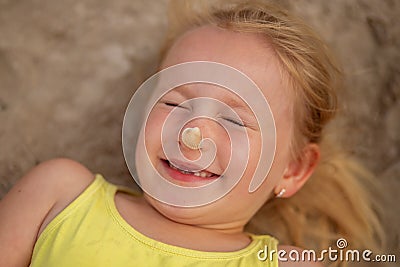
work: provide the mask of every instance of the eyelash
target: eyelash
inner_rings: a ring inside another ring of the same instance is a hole
[[[246,125],[239,121],[233,119],[227,118],[222,118],[225,120],[241,127],[245,127]]]
[[[174,107],[179,107],[184,108],[184,107],[179,105],[179,104],[171,102],[170,102],[164,101],[166,102],[161,102],[167,106]]]
[[[231,123],[241,127],[246,127],[246,125],[239,121],[229,118],[222,118],[225,120]],[[167,106],[174,107],[186,108],[184,107],[179,105],[179,104],[171,102],[165,101],[166,102],[161,102]]]

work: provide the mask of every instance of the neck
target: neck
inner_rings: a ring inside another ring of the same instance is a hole
[[[192,226],[197,227],[206,230],[214,231],[222,234],[231,235],[236,235],[243,234],[244,232],[244,224],[241,222],[229,222],[229,223],[209,224],[204,224],[194,225]]]
[[[159,202],[150,204],[146,200],[147,211],[152,211],[149,218],[153,221],[157,221],[157,227],[151,230],[149,235],[157,240],[168,240],[167,243],[178,246],[203,251],[217,251],[221,252],[236,251],[244,248],[250,244],[251,239],[244,231],[244,226],[247,221],[242,221],[238,220],[229,222],[207,223],[199,223],[201,222],[210,221],[210,218],[204,218],[204,213],[198,214],[198,216],[189,215],[181,209],[177,209],[173,207],[167,207],[163,204],[162,208],[158,209]],[[142,231],[146,232],[151,228],[148,223]]]

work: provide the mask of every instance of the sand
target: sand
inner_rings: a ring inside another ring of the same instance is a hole
[[[166,28],[166,0],[129,0],[100,1],[94,0],[38,1],[0,0],[0,198],[28,170],[39,163],[55,157],[68,157],[83,163],[94,172],[102,173],[111,181],[135,186],[123,160],[121,145],[121,126],[125,108],[134,91],[155,69],[161,41]],[[375,172],[386,188],[390,201],[385,210],[390,219],[387,227],[393,252],[399,253],[400,196],[397,192],[400,188],[400,25],[400,2],[392,0],[327,1],[309,0],[291,1],[285,0],[284,4],[311,24],[330,45],[344,67],[346,89],[339,95],[343,104],[343,115],[331,125],[343,132],[340,138],[350,152],[355,155]]]

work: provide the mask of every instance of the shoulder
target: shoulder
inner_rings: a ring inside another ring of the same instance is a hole
[[[33,168],[18,181],[4,198],[6,200],[15,195],[19,195],[18,198],[22,198],[30,196],[34,198],[35,196],[41,199],[52,199],[55,201],[63,198],[63,193],[72,193],[78,191],[88,186],[94,178],[94,176],[86,167],[79,163],[70,159],[64,158],[59,158],[55,159],[49,160],[40,164]]]
[[[34,180],[45,188],[49,187],[52,189],[56,188],[60,190],[57,195],[60,197],[60,192],[69,193],[73,193],[77,191],[80,191],[88,186],[94,179],[94,174],[88,169],[83,165],[73,160],[66,158],[58,158],[43,162],[31,170],[25,178]]]
[[[286,245],[279,245],[278,247],[279,265],[281,267],[325,267],[322,263],[317,261],[309,260],[309,250],[304,250],[298,247]]]
[[[63,158],[59,158],[44,162],[33,168],[16,183],[0,202],[0,265],[22,265],[28,262],[38,235],[41,228],[46,221],[59,210],[65,206],[84,190],[94,180],[94,175],[84,166],[72,160]],[[6,263],[2,262],[1,258],[7,259]],[[9,257],[3,258],[6,254]]]
[[[36,180],[36,182],[43,182],[52,184],[56,183],[72,181],[78,182],[79,181],[88,181],[92,179],[93,174],[83,165],[76,161],[66,158],[56,158],[41,163],[28,172],[21,180]]]
[[[93,173],[89,171],[86,167],[79,163],[70,159],[64,158],[58,158],[43,162],[32,169],[18,181],[14,187],[9,193],[14,194],[18,193],[22,196],[27,195],[22,193],[28,193],[32,196],[36,196],[42,198],[46,198],[50,201],[54,202],[63,200],[81,191],[89,185],[93,181],[94,177]]]
[[[43,162],[32,169],[27,173],[14,185],[1,202],[3,209],[11,206],[16,207],[21,206],[25,208],[30,207],[33,209],[13,209],[22,212],[22,210],[31,211],[36,211],[36,214],[44,212],[48,214],[50,210],[57,206],[58,204],[70,201],[82,192],[94,179],[94,175],[83,165],[75,161],[65,158],[58,158]]]
[[[41,194],[47,196],[47,205],[51,203],[51,208],[47,210],[46,216],[43,219],[40,227],[38,231],[38,235],[40,234],[51,220],[87,188],[94,181],[94,174],[83,165],[70,159],[64,158],[57,158],[41,163],[30,171],[26,176],[21,179],[21,183],[26,183],[27,188],[33,187],[41,191]],[[35,189],[34,192],[38,192]]]

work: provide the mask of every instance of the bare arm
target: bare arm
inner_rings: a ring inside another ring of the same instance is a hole
[[[55,208],[59,208],[65,206],[77,196],[93,179],[93,174],[80,164],[68,159],[56,159],[42,163],[34,168],[18,181],[15,185],[0,202],[0,267],[14,267],[29,266],[33,249],[38,235],[39,230],[49,213]]]

